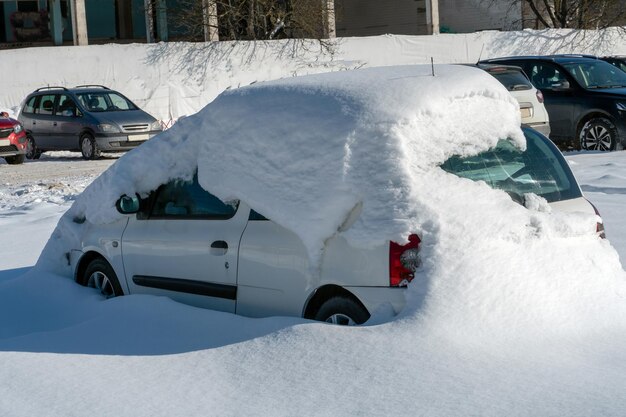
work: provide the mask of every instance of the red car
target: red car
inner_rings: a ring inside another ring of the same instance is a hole
[[[21,123],[14,119],[8,117],[8,116],[0,112],[0,157],[2,157],[10,164],[20,164],[24,162],[28,142],[26,134]]]

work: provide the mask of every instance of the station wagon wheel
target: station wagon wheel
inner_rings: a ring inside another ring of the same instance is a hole
[[[81,136],[80,141],[80,147],[83,158],[87,160],[94,160],[100,157],[101,152],[93,136],[90,133],[86,133]]]
[[[30,135],[27,136],[26,158],[30,160],[36,159],[35,160],[40,158],[42,152],[37,148],[34,138]]]
[[[86,269],[82,279],[82,284],[89,287],[98,289],[105,298],[110,298],[123,295],[123,293],[117,277],[112,267],[105,260],[98,258],[90,262]]]
[[[327,300],[322,304],[313,318],[316,320],[339,325],[358,325],[367,321],[370,316],[369,312],[361,305],[356,301],[350,298],[343,296],[335,296]]]
[[[617,140],[617,133],[614,124],[609,120],[605,118],[595,118],[586,122],[580,132],[580,144],[582,149],[585,150],[611,151],[616,148]]]

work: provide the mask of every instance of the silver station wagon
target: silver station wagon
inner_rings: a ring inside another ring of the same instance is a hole
[[[43,87],[28,95],[22,107],[19,118],[27,133],[28,138],[27,159],[38,159],[42,152],[56,150],[80,151],[85,159],[98,159],[102,151],[111,152],[127,151],[136,147],[161,131],[160,123],[153,117],[139,108],[127,98],[120,93],[103,86],[95,85],[84,85],[73,88],[57,87]]]

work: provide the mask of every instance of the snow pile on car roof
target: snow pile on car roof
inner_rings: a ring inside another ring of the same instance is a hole
[[[411,233],[424,229],[424,221],[433,221],[428,211],[424,212],[423,197],[420,193],[429,179],[423,175],[454,154],[473,154],[494,146],[498,139],[509,137],[524,146],[517,103],[497,81],[483,71],[461,66],[436,66],[434,77],[430,65],[375,68],[285,79],[225,92],[200,112],[183,120],[172,128],[121,159],[86,191],[70,211],[72,215],[84,215],[93,223],[107,223],[120,218],[113,205],[121,194],[146,193],[172,178],[191,176],[197,165],[200,184],[224,200],[240,198],[256,210],[299,235],[315,263],[321,254],[324,241],[334,234],[353,209],[362,207],[362,214],[346,234],[354,243],[369,246],[392,240],[403,242]]]

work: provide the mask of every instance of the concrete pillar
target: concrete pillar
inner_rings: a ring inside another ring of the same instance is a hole
[[[156,0],[156,10],[157,30],[158,38],[162,41],[167,42],[169,38],[168,34],[167,17],[167,8],[165,0]]]
[[[208,42],[215,41],[219,41],[218,23],[217,8],[216,0],[203,0],[202,6],[203,16],[204,42]]]
[[[438,0],[425,0],[426,8],[427,26],[430,34],[439,34],[440,30],[439,7]]]
[[[154,32],[153,8],[152,0],[144,0],[145,16],[146,35],[147,43],[155,43]]]
[[[73,36],[74,45],[88,45],[88,37],[86,17],[85,0],[70,0],[71,17],[72,22]]]
[[[334,0],[322,0],[324,6],[324,34],[325,38],[331,39],[336,37],[336,28],[335,13]]]
[[[58,46],[63,44],[63,36],[62,34],[63,30],[63,25],[61,13],[60,0],[50,0],[50,19],[51,33],[54,45]]]

